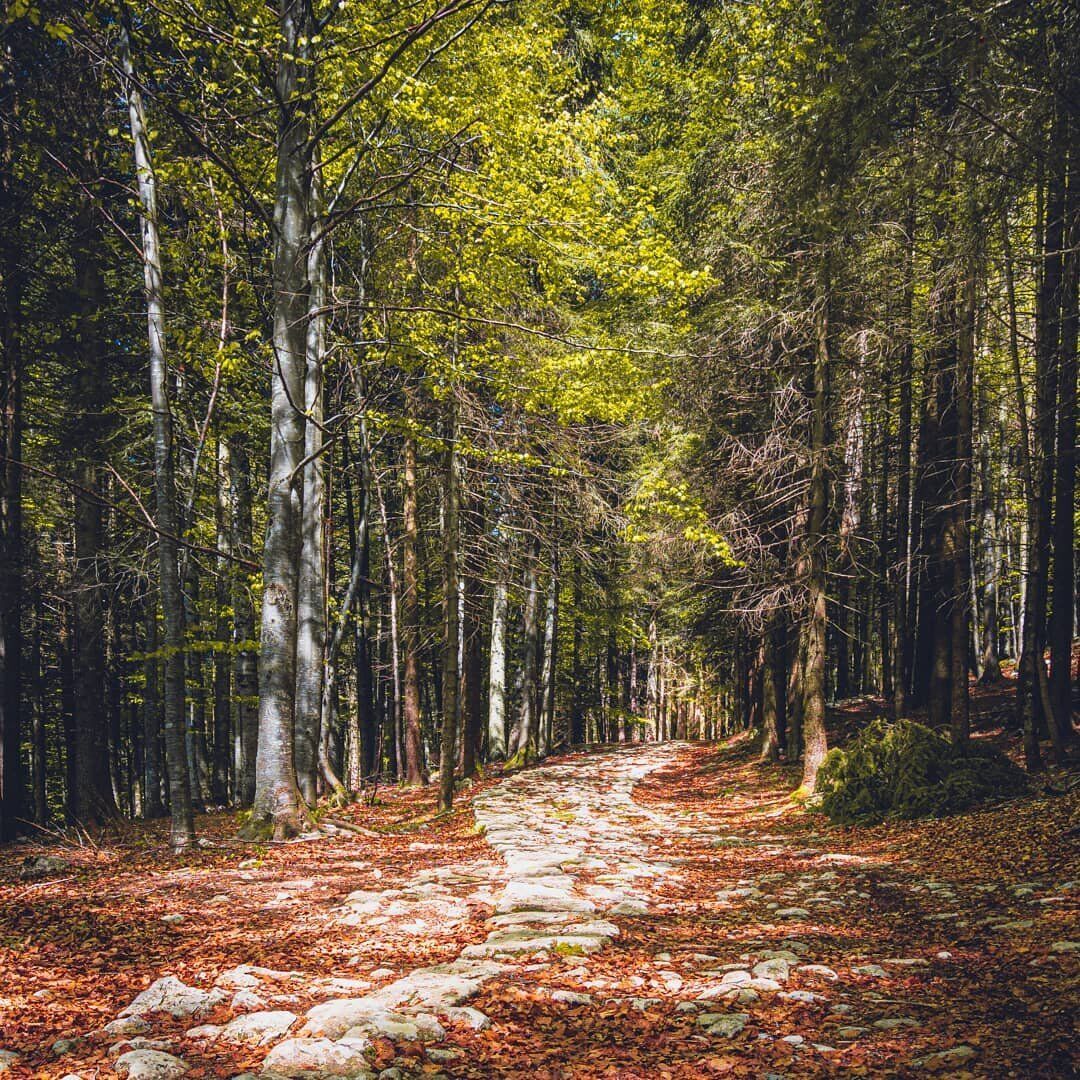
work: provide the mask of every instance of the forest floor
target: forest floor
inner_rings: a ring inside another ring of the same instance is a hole
[[[269,1066],[274,1075],[305,1075],[312,1064],[346,1075],[485,1077],[914,1076],[1065,1077],[1080,1066],[1074,1035],[1080,953],[1080,875],[1076,839],[1080,794],[1039,794],[946,819],[856,829],[835,827],[791,802],[794,770],[758,767],[748,738],[717,745],[663,744],[570,754],[506,778],[492,777],[466,787],[452,816],[435,817],[433,791],[388,790],[346,812],[380,837],[345,835],[279,845],[239,843],[233,814],[200,818],[204,847],[177,860],[168,855],[163,823],[142,824],[74,846],[21,844],[0,851],[0,1049],[16,1053],[7,1075],[54,1077],[229,1077]],[[979,736],[1009,741],[994,725],[1008,691],[988,691],[976,697]],[[116,1024],[118,1013],[164,975],[180,979],[154,990],[177,1015],[141,1011]],[[32,883],[18,879],[25,858],[59,856],[56,876]],[[832,717],[838,735],[873,707],[854,701]]]

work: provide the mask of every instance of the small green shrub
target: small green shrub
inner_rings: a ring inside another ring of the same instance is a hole
[[[1014,796],[1026,792],[1028,785],[1025,773],[994,748],[971,743],[962,754],[947,739],[926,726],[910,720],[874,720],[844,749],[831,750],[819,771],[815,792],[820,809],[836,824],[872,824],[888,819],[909,819],[942,815],[967,808],[988,798]]]

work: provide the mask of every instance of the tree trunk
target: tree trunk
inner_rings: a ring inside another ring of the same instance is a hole
[[[306,334],[306,369],[304,385],[305,428],[300,560],[298,581],[294,758],[300,792],[307,804],[313,808],[317,802],[321,711],[326,642],[326,564],[324,546],[325,493],[323,452],[324,380],[326,269],[319,169],[315,165],[309,186],[309,234],[307,261],[308,303]]]
[[[483,707],[483,683],[482,626],[481,613],[483,601],[483,591],[481,581],[475,573],[466,573],[463,585],[464,609],[464,713],[462,759],[462,777],[474,776],[481,748],[484,722]],[[472,516],[477,531],[482,533],[483,503],[475,496],[472,500]]]
[[[226,806],[229,801],[229,780],[231,701],[231,666],[224,648],[230,641],[231,633],[229,614],[229,584],[232,568],[227,558],[222,557],[217,560],[215,584],[215,605],[217,613],[213,659],[214,713],[214,737],[212,767],[212,788],[215,805]],[[229,454],[227,442],[219,437],[217,450],[216,544],[225,557],[231,553],[231,508],[229,502]]]
[[[572,650],[571,664],[572,692],[570,714],[570,745],[575,746],[580,745],[586,741],[584,706],[583,638],[581,571],[580,559],[575,559],[573,574],[573,620],[571,646]],[[662,733],[658,733],[658,738],[663,738]]]
[[[545,756],[551,753],[553,742],[554,719],[558,655],[557,644],[558,622],[558,553],[555,549],[552,554],[552,573],[546,605],[544,643],[544,653],[543,670],[540,684],[541,706],[541,754]]]
[[[526,564],[525,600],[522,629],[523,649],[522,681],[519,720],[512,760],[515,765],[525,764],[536,751],[539,662],[539,635],[541,631],[539,616],[539,585],[538,581],[539,537],[534,534],[530,541]]]
[[[257,655],[253,648],[255,632],[255,613],[250,591],[243,574],[234,571],[232,581],[233,645],[236,650],[233,662],[233,678],[236,701],[234,764],[234,778],[237,805],[248,807],[252,805],[255,793],[255,769],[258,741],[258,682]],[[242,438],[235,436],[229,439],[229,475],[231,519],[231,546],[234,554],[245,559],[253,558],[252,513],[252,499],[249,457]]]
[[[30,665],[34,680],[34,704],[32,726],[31,785],[33,796],[33,808],[34,822],[45,827],[48,822],[47,777],[48,771],[47,752],[48,748],[47,739],[45,689],[45,671],[42,646],[42,634],[45,615],[40,586],[35,589],[34,618],[34,633]]]
[[[401,634],[404,659],[403,712],[405,772],[405,782],[411,786],[426,783],[424,770],[421,732],[420,675],[420,610],[419,603],[417,474],[415,438],[410,430],[404,438],[403,507],[403,581],[401,604]]]
[[[154,467],[157,520],[161,533],[158,538],[160,589],[165,626],[165,748],[172,822],[171,840],[174,851],[186,848],[194,842],[190,784],[185,747],[184,708],[185,693],[184,656],[184,615],[180,587],[178,559],[178,530],[167,363],[165,343],[165,322],[158,227],[156,178],[153,169],[150,144],[140,93],[134,78],[127,22],[121,28],[120,41],[141,208],[144,284],[147,306],[154,441]]]
[[[305,432],[301,409],[304,399],[305,329],[308,310],[306,260],[310,174],[309,136],[314,74],[311,39],[314,33],[312,10],[307,0],[283,0],[280,16],[280,49],[277,68],[278,142],[276,169],[273,251],[273,351],[271,393],[271,433],[266,535],[263,558],[263,589],[259,673],[259,722],[255,799],[245,832],[251,839],[270,834],[279,840],[299,831],[307,819],[298,788],[293,758],[295,705],[300,498],[298,470],[302,460]]]
[[[440,812],[448,812],[453,804],[460,689],[459,652],[461,640],[459,561],[459,468],[457,446],[457,412],[456,389],[451,384],[448,395],[446,433],[447,447],[444,497],[443,576],[444,611],[443,681],[438,806]]]
[[[1049,695],[1059,735],[1057,742],[1063,744],[1073,739],[1071,658],[1075,616],[1075,501],[1077,462],[1076,438],[1077,418],[1077,342],[1080,313],[1078,309],[1078,287],[1080,283],[1080,145],[1080,123],[1073,115],[1064,122],[1071,133],[1069,156],[1069,181],[1065,210],[1067,241],[1063,264],[1060,317],[1055,502],[1052,536],[1054,568],[1051,623],[1049,629],[1051,660]]]
[[[162,755],[162,718],[159,679],[160,666],[157,615],[157,597],[155,593],[149,593],[146,603],[144,651],[143,743],[144,793],[144,817],[155,818],[164,816],[166,808],[162,799],[163,764]]]
[[[814,790],[818,770],[827,752],[827,739],[825,723],[826,689],[826,527],[829,505],[828,457],[830,392],[830,282],[827,255],[823,255],[815,301],[815,333],[811,393],[810,448],[811,469],[806,541],[808,617],[806,629],[806,657],[803,678],[802,728],[804,745],[802,787],[807,793]]]
[[[507,565],[509,561],[508,545],[504,541],[493,590],[488,685],[488,700],[487,749],[488,759],[493,761],[505,759],[507,752],[506,709],[506,646],[508,603]]]
[[[969,650],[971,627],[971,546],[971,511],[974,373],[977,295],[977,264],[973,251],[964,262],[964,277],[961,283],[956,339],[956,373],[954,383],[955,406],[951,506],[949,528],[953,562],[950,620],[951,642],[951,691],[950,726],[953,745],[965,747],[969,737]],[[974,206],[970,210],[970,228],[975,228]],[[967,242],[974,243],[974,235]]]
[[[74,560],[71,579],[73,623],[72,640],[73,697],[74,705],[73,786],[69,792],[69,813],[74,820],[84,824],[99,822],[117,813],[109,778],[103,613],[99,572],[103,540],[102,505],[97,457],[100,453],[102,418],[104,407],[103,345],[99,329],[99,316],[104,307],[104,282],[95,254],[99,238],[94,227],[94,208],[87,199],[79,210],[79,235],[75,257],[75,291],[77,338],[71,349],[76,357],[76,408],[81,411],[77,418],[74,529]]]
[[[896,718],[907,716],[913,662],[913,641],[911,613],[912,568],[911,563],[912,529],[911,508],[914,354],[913,320],[914,290],[914,236],[916,225],[915,201],[913,194],[909,199],[904,232],[904,287],[902,344],[900,350],[897,468],[896,550],[892,621],[895,643],[893,682],[893,711]]]
[[[1002,676],[998,647],[999,631],[999,605],[1002,559],[1000,534],[1001,524],[998,518],[998,498],[992,465],[990,406],[984,385],[980,382],[979,467],[979,550],[982,578],[980,596],[981,616],[980,651],[980,682],[985,685],[995,685],[1001,682]]]

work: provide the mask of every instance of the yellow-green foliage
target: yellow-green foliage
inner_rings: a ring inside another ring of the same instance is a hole
[[[888,819],[906,819],[935,816],[963,809],[988,798],[1014,796],[1027,791],[1026,775],[999,752],[990,747],[970,744],[962,754],[945,738],[924,725],[907,719],[894,722],[875,720],[844,749],[831,750],[819,772],[816,789],[822,810],[836,824],[872,824]]]

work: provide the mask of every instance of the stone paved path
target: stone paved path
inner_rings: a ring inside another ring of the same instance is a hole
[[[897,862],[829,850],[830,838],[805,816],[790,820],[791,800],[738,777],[733,764],[707,782],[704,802],[695,802],[692,786],[672,797],[693,756],[679,745],[626,747],[549,764],[507,777],[475,798],[472,811],[489,847],[480,857],[418,872],[390,888],[358,890],[325,916],[327,928],[354,927],[376,938],[392,933],[461,943],[454,959],[406,972],[376,969],[360,979],[324,978],[246,966],[227,972],[206,990],[163,978],[135,1000],[110,1028],[117,1070],[135,1080],[173,1080],[189,1071],[182,1054],[195,1038],[263,1054],[261,1077],[342,1076],[386,1080],[422,1075],[515,1076],[515,1047],[547,1061],[538,1076],[690,1076],[698,1066],[749,1068],[762,1077],[828,1076],[852,1068],[988,1075],[966,1026],[949,1023],[948,995],[971,979],[971,947],[956,956],[949,940],[998,886],[975,885],[957,910],[961,885],[909,876]],[[1075,896],[1076,882],[1014,886],[1009,902],[1036,902],[1049,913]],[[191,1019],[184,1046],[154,1036],[160,1013]],[[999,913],[979,921],[993,937],[1026,929],[1032,920]],[[374,1039],[413,1048],[380,1071],[372,1066]],[[605,1041],[620,1046],[631,1071],[604,1072]],[[1060,940],[1049,948],[1052,977],[1080,945]],[[498,1037],[494,1057],[480,1035],[495,1018]],[[198,1024],[199,1018],[229,1007],[228,1023]],[[562,1032],[549,1047],[534,1025]]]
[[[219,978],[215,987],[205,991],[166,976],[137,997],[105,1031],[116,1039],[116,1070],[132,1080],[168,1080],[185,1075],[187,1067],[170,1042],[154,1038],[154,1017],[163,1014],[195,1020],[228,1002],[236,1016],[225,1025],[195,1025],[186,1037],[270,1048],[261,1067],[263,1078],[325,1075],[392,1080],[406,1074],[396,1067],[375,1074],[368,1065],[372,1037],[433,1044],[444,1040],[446,1022],[483,1030],[489,1018],[468,1004],[484,983],[545,952],[585,958],[603,949],[620,931],[608,916],[644,915],[649,909],[653,883],[672,868],[649,854],[661,831],[656,814],[633,803],[633,787],[651,771],[672,762],[679,748],[667,745],[634,748],[571,763],[543,766],[512,776],[475,800],[476,822],[501,860],[439,867],[389,890],[356,890],[335,918],[343,925],[367,927],[377,934],[386,923],[420,934],[464,924],[471,903],[494,907],[486,940],[465,945],[456,961],[417,969],[373,991],[365,980],[333,979],[303,986],[307,994],[320,991],[331,996],[299,1017],[284,1006],[296,1000],[298,974],[244,965]],[[451,1067],[457,1052],[431,1046],[427,1057]],[[568,1003],[585,996],[563,992]]]

